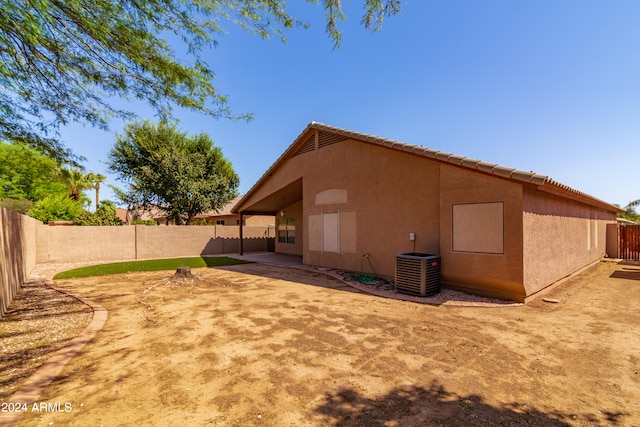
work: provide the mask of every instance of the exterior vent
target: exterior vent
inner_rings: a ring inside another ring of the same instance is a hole
[[[347,139],[343,136],[334,134],[326,132],[320,132],[319,137],[319,148],[323,148],[330,145],[346,140]]]
[[[312,132],[310,136],[307,139],[293,155],[292,157],[309,152],[311,152],[315,150],[315,138],[316,132]]]
[[[440,290],[441,257],[437,255],[418,253],[405,253],[396,255],[396,265],[395,288],[396,292],[420,296],[425,296],[437,294]]]

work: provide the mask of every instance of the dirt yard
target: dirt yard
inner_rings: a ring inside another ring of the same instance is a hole
[[[89,298],[107,308],[110,315],[103,329],[45,390],[39,402],[60,403],[61,412],[30,412],[21,417],[22,426],[382,426],[521,426],[640,426],[640,267],[603,262],[545,296],[561,300],[556,305],[538,300],[520,307],[482,308],[420,305],[353,292],[341,282],[318,273],[253,264],[215,269],[192,270],[200,278],[194,286],[171,287],[164,281],[172,272],[143,273],[59,281],[55,284]]]

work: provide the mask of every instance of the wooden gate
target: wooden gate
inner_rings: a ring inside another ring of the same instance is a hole
[[[619,225],[619,254],[620,258],[630,260],[640,260],[640,225]]]

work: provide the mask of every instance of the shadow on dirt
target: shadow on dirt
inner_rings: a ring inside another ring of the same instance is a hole
[[[64,295],[38,282],[26,282],[17,294],[0,322],[0,346],[3,350],[0,354],[0,397],[5,397],[17,389],[21,382],[30,375],[50,356],[65,345],[85,327],[92,317],[92,310],[72,297]],[[84,319],[78,324],[68,323],[71,318]]]
[[[565,414],[557,412],[545,413],[518,403],[508,404],[501,407],[495,407],[484,402],[482,397],[475,395],[463,396],[448,391],[435,380],[428,388],[413,386],[398,387],[379,399],[371,399],[360,394],[352,389],[345,388],[335,393],[326,393],[323,404],[314,410],[327,418],[328,424],[342,426],[411,426],[416,425],[437,426],[570,426],[569,420],[579,420],[596,425],[601,421],[594,416]],[[607,417],[609,422],[616,424],[615,418],[624,414],[610,414],[614,419]]]
[[[281,266],[255,263],[253,264],[248,264],[218,267],[220,269],[252,275],[265,278],[276,279],[307,285],[331,289],[353,293],[362,293],[362,292],[336,279],[325,274]]]
[[[611,278],[623,279],[632,280],[640,280],[640,268],[623,267],[621,270],[617,270],[610,275]]]

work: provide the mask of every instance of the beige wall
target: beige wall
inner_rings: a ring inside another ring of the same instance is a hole
[[[523,230],[524,240],[524,283],[528,296],[605,256],[607,241],[607,225],[615,222],[615,214],[532,189],[526,188],[524,194]]]
[[[286,159],[243,205],[250,207],[298,180],[302,179],[302,210],[304,239],[312,239],[301,248],[305,264],[360,271],[361,263],[365,272],[372,272],[369,262],[361,257],[367,253],[376,274],[392,278],[395,274],[395,254],[417,252],[442,255],[442,279],[449,284],[470,290],[516,299],[524,296],[522,264],[522,186],[511,181],[430,160],[408,153],[355,141],[348,140]],[[504,254],[487,254],[454,252],[452,248],[452,217],[453,205],[459,203],[482,203],[499,202],[504,203]],[[341,228],[345,221],[340,221],[338,235],[340,249],[336,252],[324,251],[320,242],[322,215],[337,213],[339,218],[348,218],[349,230]],[[415,241],[410,240],[410,233],[415,233]],[[282,252],[281,246],[276,246],[276,252]]]
[[[321,147],[316,136],[316,150],[296,150],[295,146],[262,180],[238,209],[248,211],[275,211],[293,202],[301,203],[303,229],[296,229],[300,250],[277,245],[276,252],[301,253],[306,264],[356,271],[374,272],[380,276],[393,277],[395,272],[395,254],[417,252],[442,255],[442,281],[452,287],[481,294],[522,301],[535,292],[604,255],[606,240],[606,224],[613,219],[614,213],[562,198],[549,196],[533,185],[430,159],[408,152],[348,139]],[[363,259],[367,253],[374,269]],[[314,138],[307,134],[304,146]],[[415,232],[416,240],[410,241],[409,234]]]
[[[348,140],[321,149],[315,152],[303,154],[292,159],[305,173],[303,182],[305,233],[309,231],[308,222],[311,215],[337,214],[338,226],[337,234],[338,252],[310,250],[306,244],[303,251],[304,262],[309,264],[334,267],[358,272],[362,263],[364,272],[372,272],[369,262],[378,275],[393,277],[395,273],[395,254],[413,252],[439,253],[439,167],[437,163],[427,162],[417,156],[390,149]],[[416,233],[416,241],[411,241],[409,237],[410,232]],[[363,254],[369,254],[369,261],[361,259]],[[324,239],[330,238],[325,229]]]
[[[606,237],[607,241],[606,246],[606,256],[610,258],[617,258],[620,256],[619,243],[619,235],[618,226],[617,222],[615,223],[610,223],[606,224]]]
[[[462,168],[443,164],[441,168],[440,215],[440,251],[442,258],[442,279],[450,286],[483,294],[518,300],[524,298],[522,263],[523,259],[522,242],[522,186],[509,180],[503,179]],[[494,204],[503,203],[503,253],[474,252],[465,246],[464,251],[454,250],[453,243],[454,237],[453,216],[454,205],[473,204]]]
[[[35,232],[36,228],[41,222],[29,217],[19,214],[7,209],[0,207],[0,317],[4,314],[9,304],[31,272],[36,263],[36,243]]]
[[[88,262],[96,260],[104,261],[127,260],[136,259],[136,229],[146,226],[59,226],[39,225],[36,230],[37,242],[37,263]]]
[[[239,226],[178,226],[172,227],[150,226],[93,227],[87,226],[55,227],[40,225],[36,227],[37,245],[37,263],[56,262],[80,262],[109,261],[208,255],[239,252]],[[266,227],[243,227],[244,247],[247,252],[267,250]]]
[[[395,271],[395,254],[414,251],[432,253],[437,253],[439,249],[439,165],[434,162],[425,162],[423,158],[389,149],[348,140],[288,159],[243,203],[245,207],[260,206],[260,202],[305,176],[302,183],[302,193],[297,200],[302,202],[302,230],[297,230],[296,240],[304,245],[294,251],[289,251],[280,245],[275,248],[277,252],[303,254],[303,263],[359,271],[363,254],[370,254],[370,260],[377,274],[393,278]],[[349,229],[339,229],[339,237],[342,249],[338,253],[310,250],[303,240],[308,239],[310,214],[338,213],[349,225]],[[409,239],[409,232],[415,232],[417,237],[415,243]],[[371,272],[368,262],[364,262],[365,271]]]

